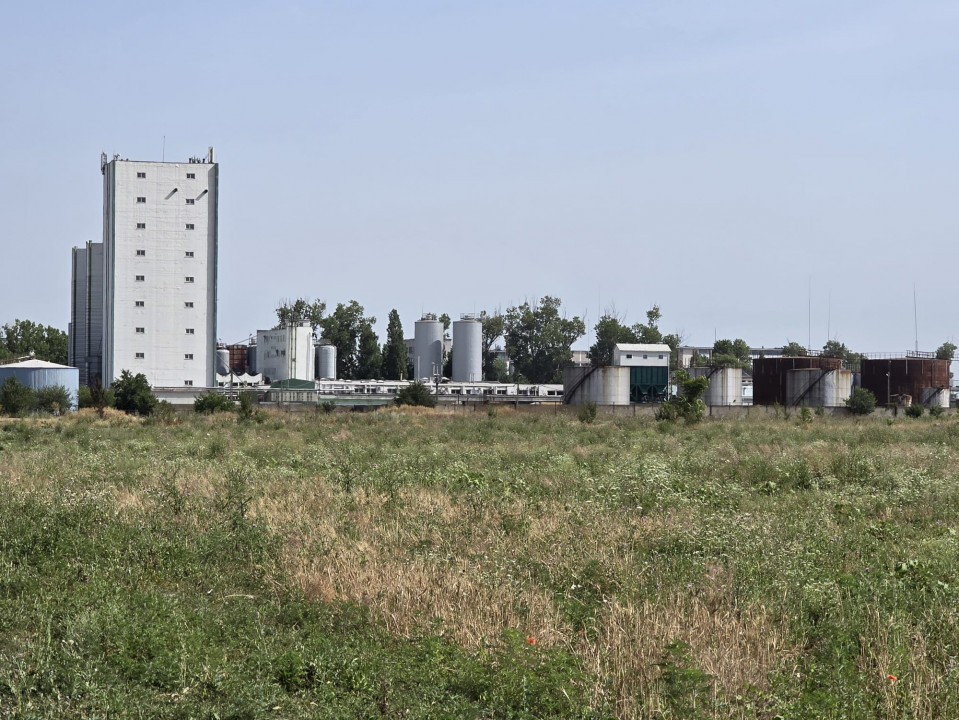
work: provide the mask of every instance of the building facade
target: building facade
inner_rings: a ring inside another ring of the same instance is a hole
[[[103,279],[102,382],[107,386],[124,370],[144,374],[153,387],[214,386],[216,332],[218,164],[214,163],[212,146],[206,158],[192,158],[187,162],[146,162],[100,157],[104,186],[103,219]]]
[[[95,378],[101,376],[103,316],[103,243],[87,242],[84,247],[73,247],[71,273],[72,278],[71,317],[68,329],[68,364],[79,369],[79,384],[91,385]]]
[[[313,332],[309,323],[305,322],[285,326],[270,330],[258,330],[256,348],[258,372],[270,383],[288,380],[297,380],[312,381],[315,376],[315,367],[313,343]]]

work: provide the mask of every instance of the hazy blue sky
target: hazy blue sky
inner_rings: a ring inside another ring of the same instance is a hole
[[[589,328],[610,305],[634,323],[654,301],[662,307],[665,331],[681,330],[690,344],[712,344],[714,334],[768,346],[807,339],[807,286],[812,286],[812,345],[820,348],[830,333],[856,351],[903,351],[914,345],[913,286],[917,287],[919,346],[930,349],[957,336],[959,191],[959,2],[714,2],[495,1],[471,2],[170,2],[6,3],[0,28],[0,131],[2,135],[0,323],[23,317],[65,328],[69,319],[70,247],[101,238],[100,151],[141,160],[166,160],[184,160],[214,144],[221,167],[219,336],[230,343],[274,322],[273,309],[281,298],[320,297],[330,305],[355,298],[384,325],[389,309],[398,308],[409,337],[422,310],[457,314],[506,306],[548,294],[560,296],[569,314],[585,315]]]

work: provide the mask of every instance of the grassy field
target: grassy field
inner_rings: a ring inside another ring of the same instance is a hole
[[[692,428],[635,418],[580,423],[574,416],[501,411],[451,416],[416,410],[306,416],[268,415],[244,425],[231,416],[185,417],[172,424],[143,422],[117,415],[0,421],[0,717],[271,718],[959,718],[959,422],[955,419],[774,418],[707,422]]]

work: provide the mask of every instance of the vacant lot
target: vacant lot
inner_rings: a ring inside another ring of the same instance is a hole
[[[239,425],[232,415],[184,418],[172,425],[93,416],[0,422],[0,715],[23,717],[668,718],[959,718],[959,423],[954,419],[791,418],[708,422],[693,428],[634,418],[582,424],[572,416],[500,412],[450,416],[409,410],[360,415],[260,416],[260,422]]]

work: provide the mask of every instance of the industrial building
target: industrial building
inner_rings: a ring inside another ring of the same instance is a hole
[[[315,377],[315,362],[312,327],[307,321],[287,325],[274,330],[257,330],[256,355],[256,370],[267,382],[272,383],[290,380],[313,381]]]
[[[564,368],[564,403],[578,405],[590,402],[600,405],[628,405],[632,403],[658,402],[666,399],[669,391],[669,373],[670,347],[664,344],[615,344],[613,351],[613,365],[599,367],[572,365]]]
[[[79,369],[37,359],[29,359],[23,361],[0,365],[0,386],[7,378],[12,377],[22,384],[35,390],[46,387],[59,386],[65,387],[70,394],[73,408],[76,406],[79,383]]]
[[[99,373],[105,386],[113,382],[123,370],[143,374],[153,387],[210,387],[214,386],[216,321],[218,167],[210,147],[207,156],[191,158],[188,162],[145,162],[100,155],[103,180],[103,243],[74,249],[70,350],[72,362],[82,369],[87,384]],[[95,301],[102,284],[102,308]]]
[[[950,361],[936,358],[933,352],[911,352],[899,356],[873,357],[863,358],[861,365],[861,385],[875,395],[878,405],[889,405],[919,403],[927,407],[949,407],[950,397],[949,381]]]

